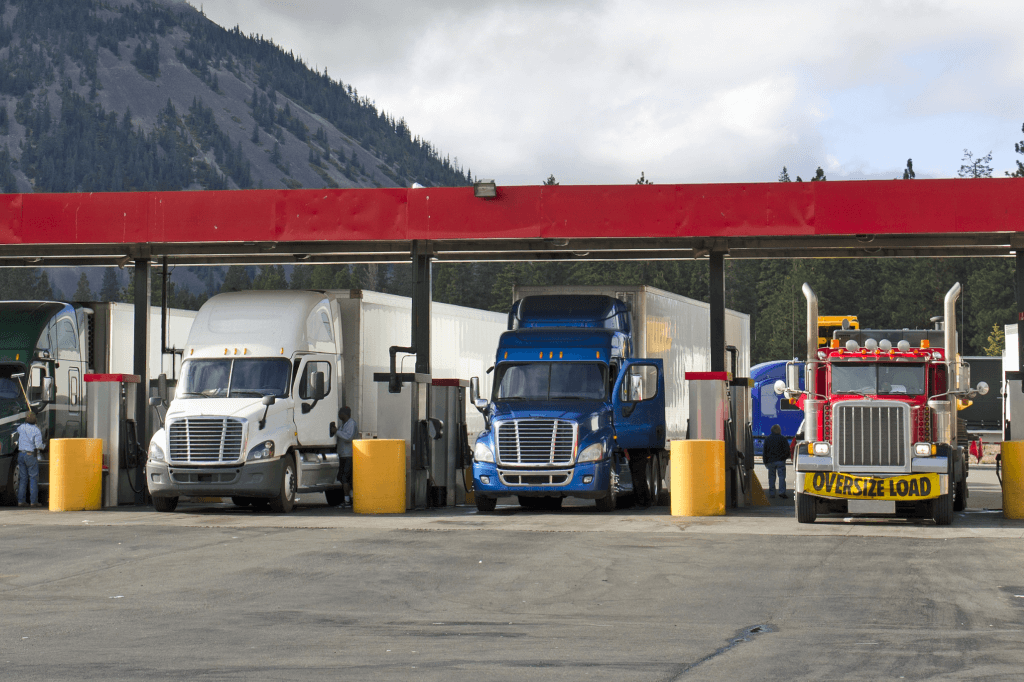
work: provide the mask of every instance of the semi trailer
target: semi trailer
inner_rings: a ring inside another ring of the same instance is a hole
[[[798,361],[789,363],[786,380],[775,383],[778,393],[799,401],[804,413],[804,432],[795,456],[797,522],[813,523],[819,513],[931,517],[940,525],[950,525],[954,513],[966,506],[968,464],[957,414],[958,400],[987,394],[988,386],[983,382],[971,389],[969,365],[956,356],[955,304],[961,289],[957,283],[948,291],[944,303],[944,327],[931,330],[838,330],[828,347],[818,348],[817,297],[807,283],[802,290],[807,300],[807,357],[804,367],[804,389],[798,385]]]
[[[500,497],[515,496],[526,507],[559,507],[566,496],[594,500],[600,510],[614,509],[618,497],[634,490],[628,458],[643,458],[647,486],[655,503],[668,503],[668,441],[686,438],[689,406],[684,373],[710,370],[709,305],[647,286],[528,286],[515,288],[506,328],[497,345],[490,393],[482,390],[476,377],[471,382],[471,399],[486,420],[474,444],[473,477],[478,510],[493,511]],[[749,371],[749,316],[726,311],[726,343],[736,348],[737,371]]]
[[[401,421],[394,415],[377,413],[381,384],[388,381],[391,345],[409,338],[411,327],[411,301],[407,298],[360,290],[327,290],[319,291],[243,291],[216,295],[202,305],[187,341],[178,389],[166,412],[165,423],[150,440],[146,480],[157,511],[174,511],[181,496],[229,497],[239,506],[289,512],[300,494],[323,493],[331,506],[341,502],[343,491],[337,480],[339,465],[335,442],[339,408],[348,404],[363,439],[404,432],[387,420]],[[453,378],[484,372],[504,323],[504,315],[437,303],[431,305],[432,375]],[[477,417],[471,428],[482,428],[482,419]]]

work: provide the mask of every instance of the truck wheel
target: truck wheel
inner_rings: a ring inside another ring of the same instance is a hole
[[[281,485],[281,489],[277,497],[270,501],[270,507],[272,511],[279,513],[289,513],[293,510],[297,489],[297,481],[294,460],[290,455],[286,455],[286,459],[282,476]]]
[[[799,523],[814,523],[816,519],[816,499],[812,496],[806,494],[794,493],[795,497],[796,516]]]
[[[497,501],[496,498],[485,497],[477,493],[475,496],[475,500],[476,506],[479,512],[490,512],[495,510]]]
[[[937,525],[950,525],[952,521],[953,507],[953,493],[948,493],[935,498],[933,502],[932,517]]]
[[[608,512],[616,510],[616,497],[613,490],[609,487],[609,489],[604,497],[596,499],[596,507],[599,512]]]
[[[179,499],[178,497],[153,497],[152,500],[154,509],[159,512],[172,512],[176,509]]]
[[[968,495],[968,484],[966,480],[964,480],[957,483],[955,487],[955,494],[953,502],[953,511],[958,512],[962,511],[966,508],[966,504]]]
[[[20,479],[20,475],[17,460],[16,454],[12,459],[6,488],[0,498],[0,504],[12,506],[17,505],[17,487]]]
[[[324,492],[327,504],[332,507],[340,506],[344,501],[345,496],[344,489],[338,488],[336,489],[331,489]]]
[[[649,457],[647,469],[647,475],[649,498],[651,505],[658,505],[661,494],[661,475],[660,458],[656,452]]]

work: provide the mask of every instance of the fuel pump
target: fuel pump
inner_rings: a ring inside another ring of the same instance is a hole
[[[137,429],[135,398],[140,379],[139,375],[115,374],[87,374],[83,376],[87,387],[89,409],[87,427],[87,437],[101,439],[103,444],[103,468],[106,475],[102,498],[104,507],[136,503],[138,498],[137,493],[144,492],[145,481],[143,469],[145,460]]]

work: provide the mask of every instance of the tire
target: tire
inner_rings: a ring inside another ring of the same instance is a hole
[[[944,526],[952,524],[953,508],[953,493],[947,493],[938,497],[933,500],[932,517],[937,525]]]
[[[794,493],[796,514],[798,523],[814,523],[816,519],[816,499],[812,496],[806,494]]]
[[[178,497],[153,497],[152,500],[154,509],[159,512],[172,512],[176,509],[179,499]]]
[[[968,484],[966,480],[964,480],[957,483],[955,487],[955,493],[953,503],[953,512],[962,512],[966,507],[968,495]]]
[[[536,510],[544,508],[544,502],[545,498],[524,496],[518,496],[518,503],[523,509],[530,510]]]
[[[297,480],[294,460],[290,455],[286,455],[284,467],[282,474],[281,484],[281,488],[277,497],[270,500],[270,506],[271,510],[277,513],[290,513],[294,506],[297,489]]]
[[[344,489],[340,488],[335,489],[331,489],[324,492],[327,504],[332,507],[338,507],[344,503],[345,496]]]
[[[597,510],[600,512],[609,512],[615,510],[617,501],[615,494],[611,487],[609,479],[608,491],[605,496],[595,500]]]
[[[491,512],[495,510],[497,501],[496,498],[485,497],[475,493],[475,501],[478,512]]]
[[[647,477],[649,498],[651,505],[658,505],[662,494],[661,485],[661,475],[660,458],[658,454],[654,453],[649,457],[647,469]]]
[[[253,502],[252,498],[236,496],[231,497],[232,503],[239,507],[248,507],[252,506]]]
[[[16,505],[18,501],[17,496],[17,488],[20,477],[19,470],[16,453],[12,458],[6,488],[0,497],[0,504],[11,506]]]
[[[549,511],[555,511],[561,509],[564,497],[548,497],[546,498],[541,498],[543,501],[542,508]]]

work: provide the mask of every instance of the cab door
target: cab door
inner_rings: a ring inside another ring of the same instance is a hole
[[[293,383],[294,409],[293,413],[298,443],[304,448],[316,448],[315,452],[306,451],[301,453],[299,464],[299,483],[302,488],[327,484],[336,479],[338,467],[334,434],[336,428],[338,404],[337,397],[340,390],[333,369],[332,357],[328,355],[311,355],[303,358]]]
[[[613,408],[616,443],[621,449],[646,448],[663,449],[665,440],[665,398],[663,361],[659,359],[623,359],[613,391]]]

